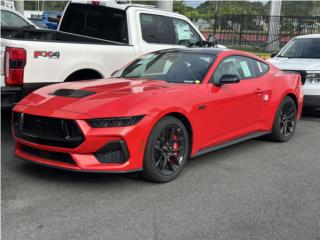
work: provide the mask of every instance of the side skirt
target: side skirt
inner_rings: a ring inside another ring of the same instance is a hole
[[[267,131],[261,131],[259,132],[255,132],[248,135],[243,136],[226,142],[212,146],[212,147],[205,148],[199,151],[194,155],[191,157],[193,158],[206,154],[210,152],[218,150],[235,144],[249,140],[255,138],[265,135],[271,132]]]

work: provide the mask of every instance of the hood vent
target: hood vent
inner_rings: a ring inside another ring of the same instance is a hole
[[[88,91],[84,90],[68,89],[58,89],[51,93],[50,94],[50,95],[66,97],[79,98],[81,98],[86,97],[95,93],[95,92]]]

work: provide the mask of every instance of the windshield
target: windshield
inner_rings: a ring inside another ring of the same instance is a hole
[[[143,57],[136,60],[132,63],[122,70],[117,72],[113,77],[134,78],[139,78],[157,80],[163,80],[168,82],[181,83],[200,83],[204,78],[211,65],[212,65],[216,57],[215,55],[203,53],[177,51],[173,50],[175,51],[170,51],[153,53],[145,55]]]
[[[315,39],[307,38],[303,38],[299,39],[294,40],[286,46],[279,56],[279,57],[294,58],[320,58],[320,38],[313,38]]]
[[[29,23],[22,18],[16,14],[15,13],[4,10],[1,10],[1,27],[13,27],[18,28],[29,27],[30,25]]]

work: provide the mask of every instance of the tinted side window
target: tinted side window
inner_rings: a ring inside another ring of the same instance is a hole
[[[256,77],[262,76],[263,75],[268,72],[269,68],[270,67],[266,64],[259,61],[252,60],[254,63],[255,73]]]
[[[171,36],[171,28],[169,20],[168,22],[168,17],[158,15],[148,14],[140,14],[140,20],[142,35],[143,40],[149,43],[169,44],[173,44],[173,40]]]
[[[19,16],[11,12],[3,10],[1,10],[1,26],[4,27],[15,27],[17,28],[28,27],[29,25],[30,24]]]
[[[242,80],[251,78],[255,77],[254,60],[246,57],[238,56],[230,56],[232,57],[227,57],[224,59],[222,61],[218,66],[213,75],[213,81],[214,83],[218,83],[221,77],[226,74],[227,75],[237,75]]]
[[[173,24],[175,33],[175,44],[184,45],[188,46],[189,45],[191,44],[200,42],[201,39],[200,38],[198,34],[193,28],[190,24],[183,20],[174,18],[173,20]]]
[[[128,35],[127,26],[126,15],[125,11],[120,10],[103,6],[89,5],[80,4],[76,3],[71,3],[67,9],[64,16],[60,27],[60,31],[63,31],[92,37],[124,43],[128,43]]]

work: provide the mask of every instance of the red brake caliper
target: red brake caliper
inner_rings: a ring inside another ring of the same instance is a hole
[[[177,141],[176,143],[177,137],[175,134],[173,137],[174,145],[173,143],[173,148],[174,154],[177,158],[178,156],[178,151],[177,151],[179,147],[179,145]]]

